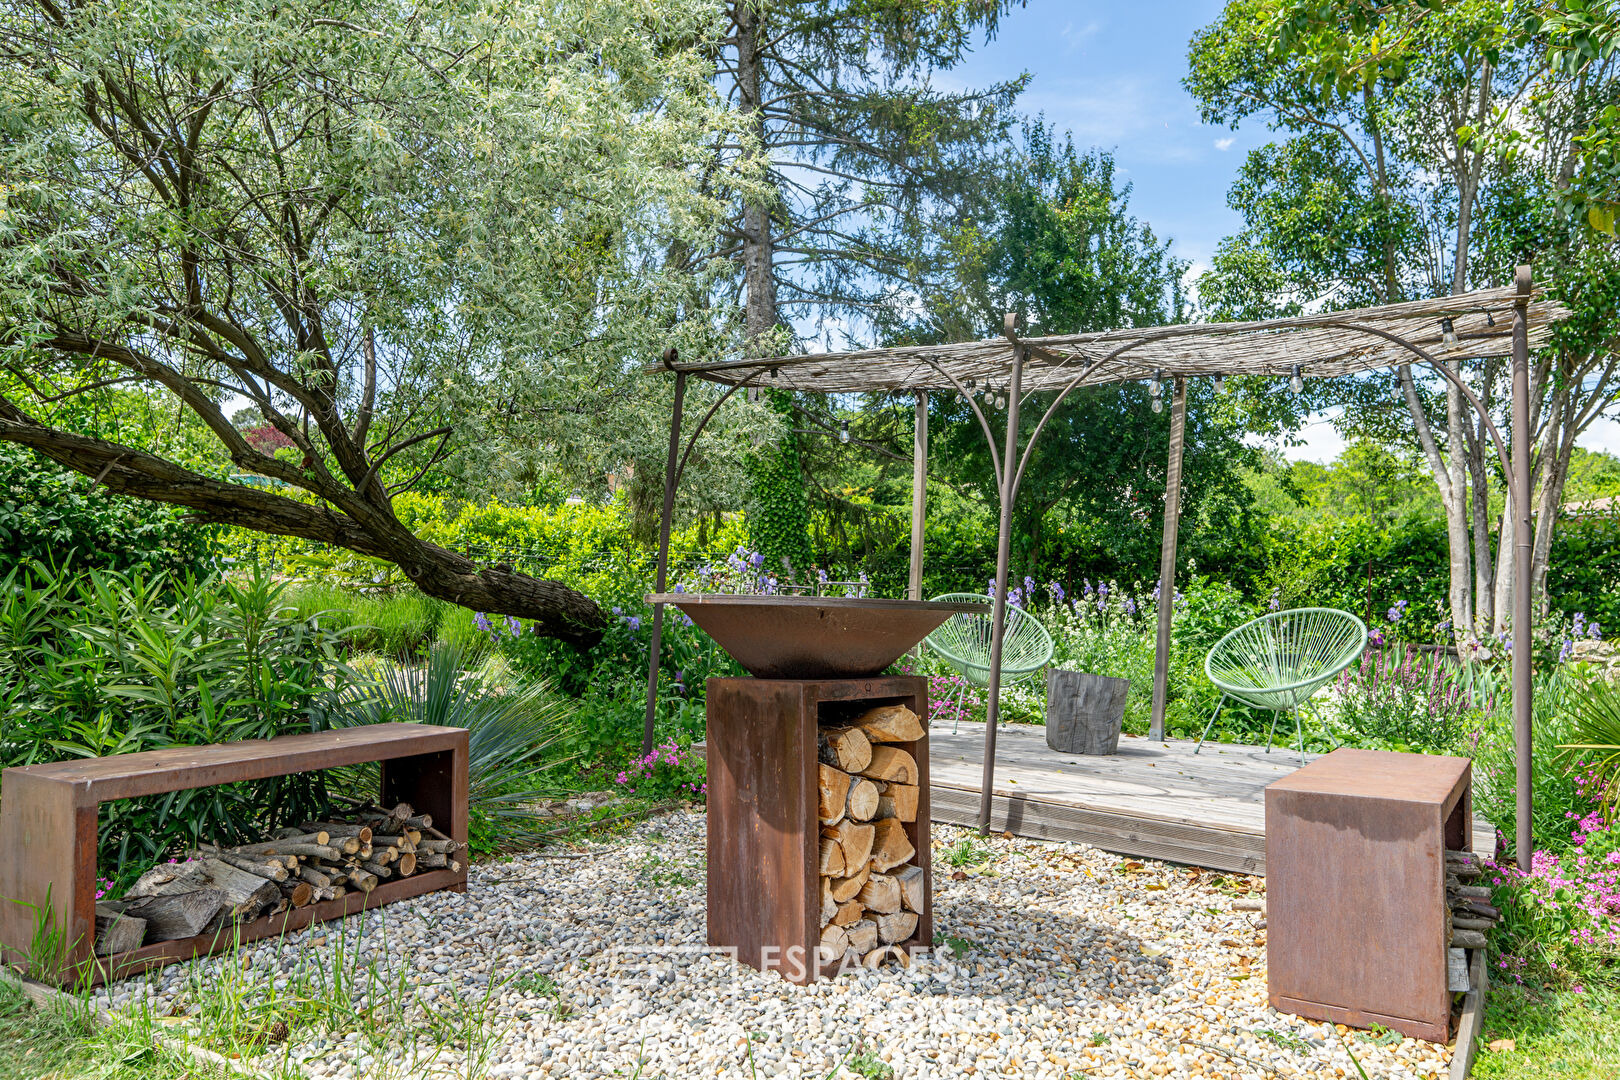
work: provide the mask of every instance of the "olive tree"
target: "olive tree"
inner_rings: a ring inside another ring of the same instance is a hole
[[[117,492],[189,508],[198,519],[325,542],[398,564],[424,592],[453,602],[532,620],[542,633],[588,642],[604,622],[595,602],[563,585],[475,561],[418,538],[400,524],[391,500],[454,457],[484,447],[491,432],[581,387],[621,386],[669,343],[702,342],[712,332],[693,271],[667,271],[657,252],[708,245],[734,191],[712,184],[715,133],[729,130],[703,51],[722,31],[713,8],[695,0],[665,0],[654,9],[624,0],[431,0],[406,7],[356,0],[159,0],[110,6],[82,0],[3,0],[0,20],[0,439],[29,447]],[[187,461],[78,429],[65,402],[113,385],[176,401],[218,446],[214,463]],[[248,405],[297,449],[274,456],[250,443],[228,417]]]

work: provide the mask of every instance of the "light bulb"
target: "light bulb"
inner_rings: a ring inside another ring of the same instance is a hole
[[[1149,382],[1149,387],[1150,395],[1156,398],[1162,393],[1162,371],[1156,370]]]
[[[1219,394],[1224,392],[1225,378],[1221,373],[1214,376],[1213,383],[1214,391]]]
[[[840,427],[838,436],[839,442],[847,444],[850,440],[849,425],[849,421],[846,419],[840,421]]]
[[[1156,396],[1151,399],[1151,407],[1153,412],[1157,414],[1162,412],[1163,406],[1162,399]]]
[[[1291,392],[1295,394],[1302,392],[1304,384],[1302,378],[1300,365],[1293,365],[1292,374],[1288,384]]]
[[[1448,345],[1456,345],[1458,342],[1458,337],[1456,333],[1453,320],[1449,317],[1445,317],[1440,320],[1443,342]]]

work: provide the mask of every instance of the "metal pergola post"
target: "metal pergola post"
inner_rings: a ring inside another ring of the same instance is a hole
[[[1533,436],[1529,415],[1529,374],[1527,308],[1532,289],[1531,267],[1518,266],[1515,277],[1518,295],[1513,306],[1511,431],[1512,493],[1514,517],[1513,640],[1511,663],[1516,769],[1516,815],[1515,854],[1520,871],[1530,871],[1532,850],[1532,672],[1531,616],[1532,547],[1530,443]]]
[[[986,723],[978,826],[981,834],[988,833],[992,809],[996,738],[999,719],[999,697],[1006,616],[1010,551],[1011,520],[1019,459],[1018,432],[1025,349],[1013,335],[1015,316],[1009,312],[1005,321],[1005,330],[1012,343],[1012,362],[1007,395],[1006,429],[1000,482],[1000,506],[995,593],[993,599]]]
[[[1175,564],[1177,551],[1187,397],[1186,379],[1179,376],[1174,381],[1159,579],[1155,661],[1149,738],[1156,741],[1164,740],[1167,699],[1167,682],[1174,590]]]
[[[666,591],[673,510],[679,471],[678,456],[687,376],[685,372],[676,371],[660,527],[660,542],[656,566],[656,593],[662,594]],[[643,757],[652,752],[656,714],[657,679],[660,659],[662,626],[665,604],[654,602],[650,643],[650,655],[642,748]],[[666,364],[672,363],[676,355],[675,348],[670,348],[665,355]]]
[[[915,408],[911,540],[907,598],[920,601],[924,549],[927,467],[928,428],[928,392],[920,390],[915,393]]]

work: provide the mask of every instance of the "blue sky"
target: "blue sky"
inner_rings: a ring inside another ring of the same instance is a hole
[[[1032,0],[1004,17],[996,39],[978,45],[965,63],[935,80],[942,87],[980,86],[1027,71],[1033,77],[1021,100],[1022,112],[1041,113],[1061,130],[1072,131],[1078,147],[1100,147],[1114,153],[1117,174],[1132,185],[1128,210],[1161,236],[1174,239],[1173,252],[1192,263],[1193,277],[1206,268],[1221,239],[1240,228],[1240,218],[1226,205],[1226,193],[1248,150],[1268,142],[1271,134],[1261,121],[1249,121],[1236,130],[1202,124],[1191,96],[1182,87],[1188,44],[1195,31],[1215,21],[1224,5],[1216,0],[1138,0],[1126,4]],[[1282,449],[1289,458],[1328,462],[1338,455],[1344,444],[1325,417],[1314,416],[1299,434],[1305,444]],[[1603,418],[1581,436],[1579,445],[1620,453],[1620,424]]]

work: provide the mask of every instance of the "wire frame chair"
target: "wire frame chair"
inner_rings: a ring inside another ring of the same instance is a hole
[[[1202,747],[1227,697],[1273,712],[1267,744],[1270,753],[1279,712],[1293,712],[1301,760],[1305,760],[1298,706],[1362,656],[1367,643],[1367,629],[1361,619],[1346,611],[1327,608],[1301,608],[1268,614],[1242,625],[1222,637],[1206,656],[1204,667],[1207,677],[1222,691],[1222,697],[1199,740],[1195,755]]]
[[[981,602],[986,605],[983,612],[958,612],[925,638],[924,642],[966,680],[958,691],[956,717],[953,733],[958,730],[967,683],[987,688],[990,680],[990,653],[994,626],[989,598],[981,594],[947,593],[933,598],[934,602]],[[1054,649],[1052,639],[1038,621],[1020,608],[1009,604],[1004,608],[1006,618],[1000,669],[1003,686],[1041,671],[1051,660]]]

